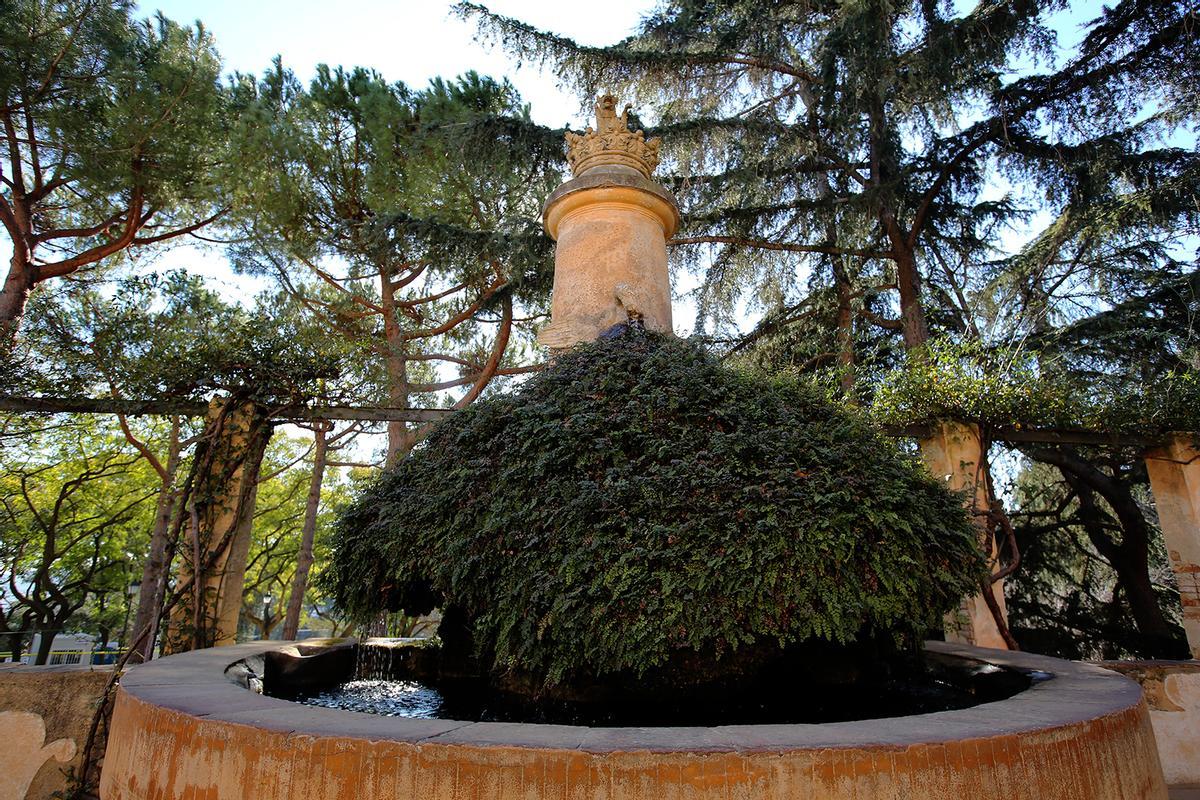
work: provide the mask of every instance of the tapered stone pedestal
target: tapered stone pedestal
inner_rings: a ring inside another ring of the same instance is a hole
[[[679,224],[679,212],[673,195],[649,178],[657,161],[657,140],[645,141],[641,132],[628,131],[625,115],[615,115],[615,99],[608,95],[597,104],[597,132],[590,129],[583,135],[568,134],[569,155],[576,177],[559,187],[547,200],[542,213],[546,230],[557,243],[550,324],[539,333],[539,343],[557,351],[594,339],[614,325],[634,319],[650,330],[672,333],[671,299],[666,244]]]

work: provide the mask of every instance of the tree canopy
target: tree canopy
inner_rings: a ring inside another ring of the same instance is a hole
[[[185,28],[160,15],[144,22],[134,19],[132,1],[96,2],[89,0],[20,0],[6,4],[0,16],[0,108],[4,139],[0,152],[0,217],[14,249],[0,297],[0,341],[10,348],[32,290],[41,283],[95,265],[128,248],[153,245],[198,229],[218,216],[229,205],[233,154],[227,138],[227,103],[219,82],[220,61],[204,28]]]
[[[537,319],[548,295],[550,249],[539,223],[540,202],[558,180],[561,149],[555,136],[534,125],[513,86],[471,73],[450,81],[436,79],[423,91],[388,82],[371,70],[321,67],[307,90],[278,62],[258,83],[244,76],[235,83],[246,136],[264,157],[245,175],[249,197],[232,218],[245,239],[235,252],[235,265],[244,272],[274,276],[319,322],[358,349],[378,387],[370,401],[399,408],[437,404],[437,391],[467,386],[461,405],[475,399],[495,376],[520,370],[521,339],[530,340],[530,323],[513,321],[522,305],[525,319]],[[402,421],[389,423],[389,461],[411,448],[420,434]],[[441,366],[458,373],[448,380],[439,378]]]
[[[899,333],[910,351],[925,345],[930,331],[971,332],[986,326],[989,309],[1000,337],[1020,336],[1079,314],[1080,292],[1103,285],[1106,299],[1132,297],[1189,268],[1168,256],[1197,229],[1195,124],[1196,18],[1190,3],[1127,0],[1088,23],[1079,46],[1058,60],[1051,18],[1064,7],[1055,2],[983,3],[960,11],[949,3],[777,3],[765,8],[746,3],[683,0],[661,3],[629,39],[607,48],[585,47],[465,1],[456,7],[520,58],[552,66],[584,94],[614,86],[654,109],[673,172],[669,182],[684,203],[684,227],[673,243],[680,260],[704,270],[698,310],[702,319],[729,323],[745,299],[765,312],[763,325],[773,329],[798,317],[820,317],[822,330],[841,332],[822,365],[848,369],[857,358],[855,343],[876,328]],[[1021,252],[1006,254],[998,239],[1033,214],[1049,215],[1050,222]]]

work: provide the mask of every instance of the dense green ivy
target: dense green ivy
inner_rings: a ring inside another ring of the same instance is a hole
[[[983,565],[962,503],[857,413],[832,403],[809,385],[723,367],[694,343],[634,330],[563,355],[514,393],[478,403],[441,423],[421,448],[375,483],[342,515],[328,583],[341,607],[366,619],[389,603],[408,602],[395,587],[432,586],[440,603],[464,610],[482,656],[498,670],[521,669],[555,683],[575,675],[647,670],[683,652],[715,660],[749,644],[785,645],[816,639],[847,643],[864,636],[910,639],[940,624],[943,614],[977,586]]]

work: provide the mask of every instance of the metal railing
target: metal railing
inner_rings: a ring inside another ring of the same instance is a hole
[[[54,650],[49,653],[47,665],[58,665],[79,664],[102,665],[115,663],[127,651],[124,649],[107,649],[103,650]],[[36,657],[36,653],[25,652],[21,657],[21,664],[32,664]],[[11,652],[0,652],[0,662],[11,662]]]

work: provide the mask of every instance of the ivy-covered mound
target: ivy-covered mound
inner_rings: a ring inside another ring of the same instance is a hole
[[[747,651],[784,648],[815,639],[846,644],[861,638],[912,639],[935,627],[963,595],[977,589],[983,565],[962,503],[860,417],[803,383],[745,373],[721,365],[693,343],[632,330],[565,354],[514,393],[477,403],[440,424],[422,447],[376,482],[341,516],[333,565],[325,578],[341,608],[365,619],[386,608],[420,612],[436,604],[466,622],[485,667],[550,684],[617,673],[639,675],[670,664],[729,665]]]

